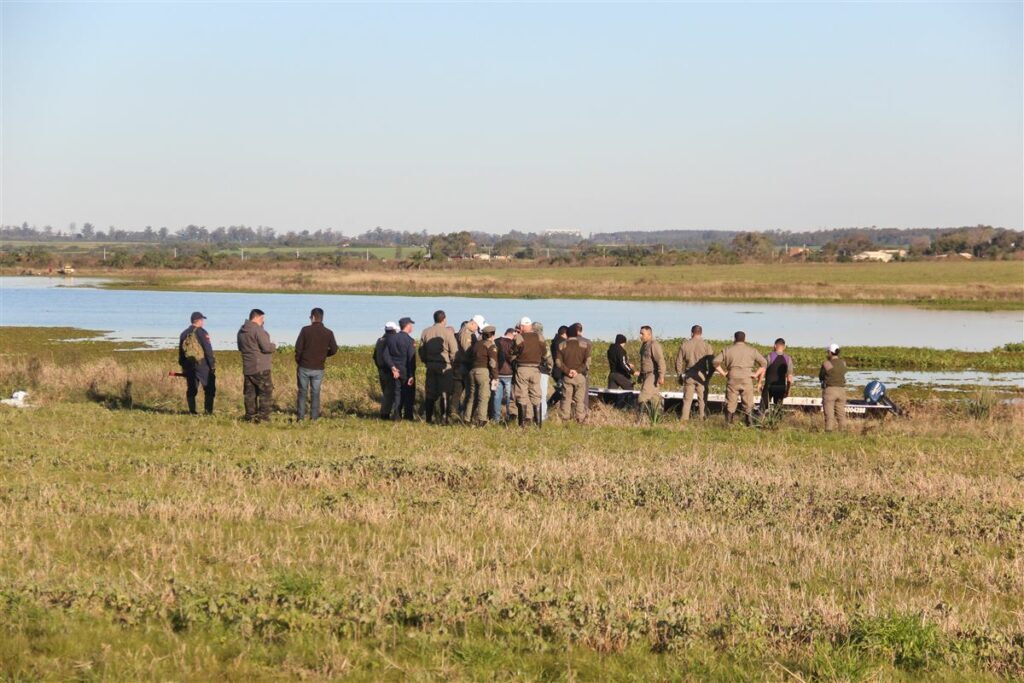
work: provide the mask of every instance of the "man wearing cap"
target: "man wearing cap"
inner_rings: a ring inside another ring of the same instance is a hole
[[[391,373],[394,395],[389,417],[395,420],[404,419],[413,420],[415,390],[414,386],[416,357],[415,342],[412,336],[414,322],[411,318],[405,317],[398,321],[401,331],[387,338],[382,354],[384,363]]]
[[[271,372],[273,352],[277,349],[264,327],[265,315],[261,309],[252,309],[247,320],[243,324],[237,334],[237,347],[241,355],[243,368],[245,420],[256,423],[268,421],[273,404],[273,386]]]
[[[378,373],[378,377],[382,395],[380,411],[380,419],[389,419],[393,408],[394,400],[394,384],[390,368],[384,363],[383,352],[389,336],[398,333],[399,329],[396,322],[389,321],[385,324],[384,333],[377,341],[373,353],[373,361]]]
[[[458,348],[455,336],[446,323],[446,314],[442,309],[433,313],[434,324],[423,331],[420,342],[419,355],[426,368],[426,379],[424,409],[425,420],[432,424],[435,413],[435,407],[438,400],[441,402],[439,416],[443,422],[447,422],[449,417],[448,408],[450,398],[453,391],[453,364],[457,354]]]
[[[666,365],[662,347],[653,335],[653,329],[645,324],[640,330],[639,376],[641,387],[638,399],[639,407],[654,411],[659,411],[662,404],[661,387],[665,384],[666,374]]]
[[[759,380],[763,377],[767,363],[763,355],[745,342],[745,333],[737,330],[734,334],[734,344],[726,348],[715,357],[713,364],[717,371],[727,378],[726,395],[726,424],[732,424],[738,403],[742,399],[746,425],[753,425],[754,390],[753,381],[755,377]]]
[[[559,343],[554,365],[561,375],[564,387],[559,409],[561,419],[568,422],[574,411],[577,422],[583,423],[587,416],[587,404],[585,399],[587,394],[587,378],[590,366],[591,346],[589,340],[580,336],[582,325],[575,324],[567,327],[567,339]]]
[[[204,398],[204,412],[209,415],[213,413],[216,390],[215,371],[215,359],[208,333],[204,328],[205,315],[198,311],[191,313],[191,324],[179,336],[179,364],[187,383],[186,398],[189,414],[197,415],[196,400],[199,385],[203,386]]]
[[[541,395],[540,372],[541,363],[553,364],[549,347],[533,328],[532,320],[526,316],[520,320],[519,331],[513,341],[512,357],[515,363],[514,396],[517,406],[518,423],[521,427],[530,419],[539,427],[543,425],[543,417],[540,403],[546,398]]]
[[[467,413],[467,399],[470,369],[471,371],[469,352],[471,347],[479,335],[484,319],[482,315],[476,314],[469,320],[464,322],[456,336],[457,350],[453,365],[453,396],[452,405],[449,405],[449,411],[454,410],[464,417]]]
[[[820,368],[819,375],[823,391],[822,400],[826,431],[831,432],[837,428],[841,430],[845,427],[846,417],[846,383],[845,376],[847,369],[846,363],[840,356],[840,347],[834,343],[827,348],[827,357]]]
[[[333,331],[323,324],[324,310],[318,307],[311,310],[310,317],[310,324],[301,329],[295,344],[295,358],[297,366],[297,417],[299,422],[305,418],[307,392],[310,397],[310,412],[311,420],[317,420],[320,415],[320,391],[325,372],[325,358],[335,355],[338,349]]]
[[[498,349],[493,339],[496,331],[493,325],[484,324],[480,337],[470,349],[470,382],[466,404],[471,407],[463,416],[466,421],[477,426],[486,426],[488,418],[488,407],[492,393],[498,386]]]
[[[701,420],[705,419],[705,401],[704,394],[705,382],[701,381],[702,369],[698,367],[708,356],[714,356],[713,348],[702,336],[703,331],[701,325],[693,325],[691,329],[691,338],[684,341],[680,347],[675,362],[675,370],[684,389],[684,395],[682,408],[681,419],[685,421],[689,421],[694,396],[696,395],[698,407],[698,413]],[[706,380],[710,381],[712,368],[703,368],[708,372]]]

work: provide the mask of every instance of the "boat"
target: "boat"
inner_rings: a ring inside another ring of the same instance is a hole
[[[889,400],[874,402],[864,399],[848,399],[846,406],[847,416],[866,417],[883,417],[889,414],[900,414],[899,408]],[[622,389],[590,388],[588,392],[589,396],[604,403],[615,404],[625,396],[631,397],[630,402],[634,406],[640,391]],[[783,400],[783,408],[808,412],[822,412],[821,397],[791,396]],[[684,391],[661,391],[665,411],[680,411],[684,399]],[[709,411],[723,412],[725,404],[725,393],[709,393],[706,404]],[[692,400],[696,402],[696,395]]]

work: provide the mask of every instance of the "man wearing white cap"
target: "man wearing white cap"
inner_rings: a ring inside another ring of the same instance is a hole
[[[464,420],[468,420],[467,414],[472,408],[467,399],[469,389],[471,362],[469,351],[475,341],[479,338],[482,327],[485,323],[484,317],[479,314],[473,316],[470,320],[463,323],[456,337],[458,349],[456,355],[453,377],[454,381],[453,398],[449,409],[456,409]]]
[[[373,354],[373,361],[378,371],[378,377],[382,395],[380,414],[381,419],[388,419],[394,402],[394,384],[390,368],[385,365],[383,357],[383,350],[388,341],[389,336],[399,332],[397,322],[390,321],[385,324],[384,333],[376,342]]]
[[[837,427],[841,430],[845,427],[846,411],[846,383],[845,376],[847,369],[845,362],[840,356],[840,347],[833,342],[827,349],[827,357],[820,368],[819,375],[823,391],[822,400],[826,431],[834,431]]]
[[[517,404],[519,425],[523,426],[527,420],[533,420],[538,427],[542,426],[543,418],[541,403],[547,398],[541,394],[541,380],[540,365],[546,362],[550,368],[553,364],[549,347],[534,329],[532,320],[526,316],[520,320],[519,331],[513,342],[512,357],[515,362],[514,397]]]

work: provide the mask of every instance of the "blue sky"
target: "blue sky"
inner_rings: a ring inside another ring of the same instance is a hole
[[[119,227],[262,224],[282,230],[331,227],[351,234],[376,226],[415,230],[579,228],[586,232],[636,228],[807,229],[856,225],[941,226],[987,223],[1020,229],[1024,218],[1024,116],[1022,4],[358,4],[57,4],[4,2],[2,6],[3,224],[31,222],[63,229],[72,221]]]

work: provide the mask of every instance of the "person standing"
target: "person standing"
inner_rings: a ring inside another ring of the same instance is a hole
[[[484,317],[478,314],[473,316],[470,320],[463,322],[456,336],[457,350],[453,365],[453,387],[452,400],[448,407],[449,412],[454,411],[465,419],[466,407],[465,394],[468,390],[470,366],[469,351],[472,345],[478,337],[480,328],[484,323]]]
[[[728,425],[733,422],[738,403],[742,399],[746,425],[753,425],[754,390],[753,381],[755,377],[759,380],[763,377],[767,362],[760,352],[745,342],[745,334],[742,330],[734,333],[734,344],[726,348],[715,357],[713,364],[719,373],[727,378],[726,395],[726,421]]]
[[[794,366],[791,357],[785,352],[786,348],[785,340],[781,337],[775,340],[774,347],[767,357],[767,366],[764,376],[764,387],[761,399],[761,411],[767,410],[769,403],[773,405],[781,405],[788,394],[794,378],[793,370]]]
[[[552,406],[559,405],[564,393],[564,387],[562,374],[558,368],[554,367],[551,371],[550,376],[555,383],[554,391],[548,401]],[[550,343],[550,351],[553,359],[557,357],[559,347],[568,337],[568,326],[560,325]],[[544,396],[547,392],[546,387],[544,387]],[[539,323],[535,323],[535,330],[536,330]]]
[[[547,420],[548,415],[549,405],[556,405],[550,401],[549,394],[549,389],[554,369],[554,353],[549,348],[549,353],[538,367],[540,374],[541,418],[542,422]],[[533,330],[545,344],[553,348],[555,344],[549,344],[545,338],[543,324],[535,321],[533,324]]]
[[[698,413],[700,420],[705,420],[705,387],[713,372],[713,367],[698,367],[701,363],[711,366],[706,360],[709,356],[713,358],[714,352],[710,344],[703,339],[702,325],[693,325],[691,329],[691,338],[682,342],[675,361],[675,370],[684,389],[684,395],[681,416],[681,420],[688,421],[692,410],[694,395],[697,399]],[[704,381],[699,378],[703,371]]]
[[[186,400],[189,413],[193,415],[197,414],[196,402],[199,386],[202,386],[204,395],[204,411],[208,416],[213,414],[216,389],[215,358],[209,336],[204,327],[206,317],[199,311],[191,313],[191,324],[179,336],[179,364],[187,383]]]
[[[323,325],[324,310],[318,307],[311,310],[310,317],[310,324],[301,329],[295,344],[295,357],[297,368],[297,420],[301,421],[305,419],[307,395],[309,395],[311,420],[317,420],[320,415],[320,394],[325,371],[326,358],[335,355],[338,349],[333,331]]]
[[[251,309],[248,320],[243,323],[237,334],[237,346],[242,358],[244,381],[244,392],[245,420],[255,423],[269,421],[273,402],[272,357],[276,348],[265,329],[265,313],[259,309]]]
[[[495,342],[498,352],[498,382],[492,397],[491,417],[493,421],[498,422],[502,421],[502,408],[505,408],[509,420],[515,419],[515,403],[512,399],[512,385],[514,373],[511,356],[516,332],[515,328],[508,328],[502,337],[498,338]]]
[[[540,365],[545,362],[550,365],[552,361],[549,348],[542,338],[533,328],[531,318],[523,317],[520,322],[520,330],[514,340],[513,357],[515,363],[514,396],[517,406],[518,423],[522,427],[528,419],[533,421],[539,428],[544,421],[541,406],[543,399],[541,392]]]
[[[840,348],[834,343],[827,348],[827,357],[820,368],[819,376],[822,386],[822,401],[826,431],[831,432],[837,428],[841,430],[845,427],[846,419],[846,377],[847,367],[844,359],[840,358]]]
[[[426,368],[426,380],[424,406],[424,414],[427,423],[433,423],[436,405],[440,399],[440,410],[437,414],[443,422],[447,423],[449,415],[449,401],[454,389],[453,367],[458,351],[456,336],[446,324],[446,313],[442,310],[436,310],[433,315],[434,324],[423,331],[420,342],[419,355]]]
[[[641,386],[639,398],[639,404],[641,408],[646,407],[653,412],[659,410],[662,404],[662,397],[660,391],[665,382],[666,374],[666,367],[663,350],[659,342],[654,338],[652,327],[644,325],[640,330],[641,347],[640,352],[640,366],[639,371]]]
[[[388,418],[395,420],[403,419],[412,421],[414,413],[416,350],[412,335],[414,322],[411,318],[405,317],[398,321],[401,331],[388,338],[382,353],[384,363],[391,373],[393,385],[393,401]]]
[[[491,393],[496,389],[498,381],[498,349],[493,339],[496,331],[493,325],[483,325],[480,338],[473,345],[470,350],[470,391],[467,400],[471,406],[468,416],[467,421],[478,426],[486,426],[488,419],[488,407],[490,403]]]
[[[579,336],[581,326],[573,325],[567,329],[567,339],[559,344],[555,364],[556,369],[560,372],[564,386],[564,393],[560,402],[560,417],[564,422],[572,418],[574,411],[577,422],[584,423],[587,417],[587,378],[590,366],[591,346],[590,341]]]
[[[384,333],[376,342],[373,354],[373,362],[378,371],[378,378],[382,395],[379,416],[383,419],[389,419],[394,403],[394,383],[390,369],[385,363],[383,356],[384,348],[388,342],[389,336],[400,332],[397,323],[390,321],[385,324]]]

